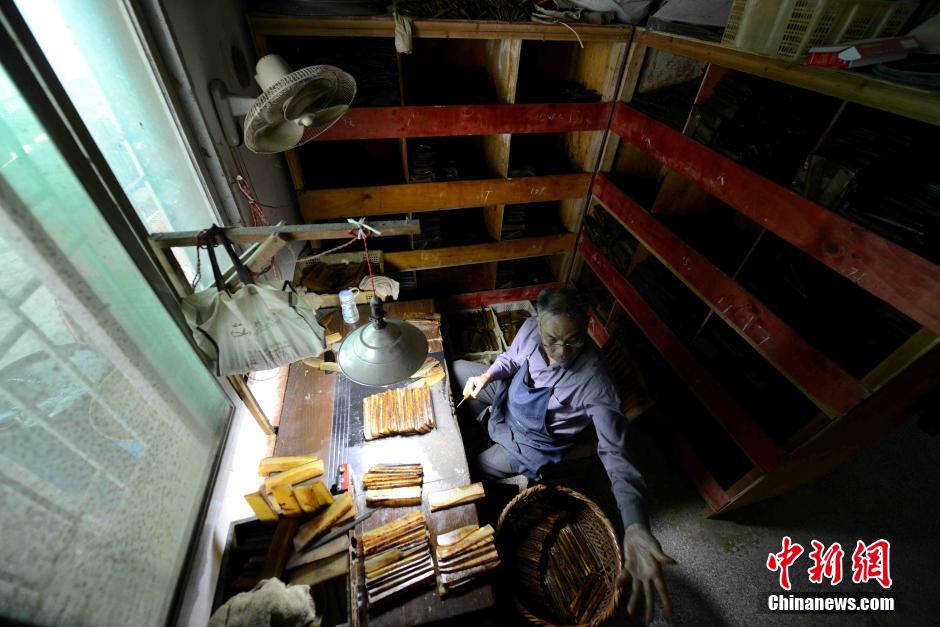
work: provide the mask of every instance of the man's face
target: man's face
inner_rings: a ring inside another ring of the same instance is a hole
[[[578,356],[585,344],[587,333],[587,319],[572,319],[562,315],[545,314],[539,317],[539,328],[542,347],[552,365],[571,361]]]

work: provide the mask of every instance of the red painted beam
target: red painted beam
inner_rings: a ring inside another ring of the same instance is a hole
[[[753,463],[766,473],[778,466],[781,458],[779,448],[750,417],[718,384],[658,317],[633,288],[613,267],[586,235],[582,234],[579,252],[595,273],[674,370],[706,408],[720,423]]]
[[[609,339],[609,336],[606,329],[593,311],[589,309],[588,316],[588,333],[594,340],[598,347],[603,347]]]
[[[522,287],[493,290],[461,294],[440,299],[438,309],[445,311],[476,308],[496,303],[519,301],[531,301],[536,299],[542,290],[552,288],[562,287],[563,283],[550,283]]]
[[[754,221],[934,332],[940,333],[940,267],[765,178],[637,111],[617,103],[611,125],[612,131]]]
[[[689,442],[681,433],[668,415],[657,405],[648,410],[655,421],[665,430],[667,443],[682,471],[696,487],[700,494],[714,511],[719,511],[729,503],[730,499],[698,456]]]
[[[820,404],[843,415],[867,396],[867,390],[855,379],[804,340],[799,334],[731,278],[727,276],[633,201],[599,172],[595,179],[593,193],[614,217],[733,328],[793,383],[804,390]]]
[[[508,133],[514,134],[606,130],[613,103],[560,103],[556,104],[513,104],[352,108],[336,123],[324,133],[316,137],[316,141],[481,135]]]

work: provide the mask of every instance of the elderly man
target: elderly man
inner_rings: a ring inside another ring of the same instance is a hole
[[[593,422],[598,438],[597,452],[608,474],[624,525],[624,567],[622,583],[632,578],[632,590],[627,610],[634,615],[641,598],[644,603],[646,622],[653,620],[654,587],[668,613],[672,610],[660,566],[674,563],[648,529],[644,481],[627,454],[627,421],[620,413],[619,398],[598,352],[587,339],[587,315],[578,291],[561,288],[541,291],[537,303],[538,316],[529,319],[521,327],[508,351],[498,357],[489,368],[473,362],[459,360],[454,363],[454,376],[482,424],[488,412],[486,427],[491,444],[476,457],[477,468],[485,479],[494,480],[520,474],[538,482],[542,466],[561,461],[583,429]]]

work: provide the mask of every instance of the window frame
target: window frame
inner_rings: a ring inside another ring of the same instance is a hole
[[[207,358],[198,349],[183,315],[174,283],[149,243],[149,234],[71,102],[28,27],[13,3],[0,3],[0,62],[84,189],[195,353],[208,368]],[[236,409],[241,403],[232,389],[213,376],[220,390],[231,402],[217,447],[214,452],[206,485],[199,499],[199,508],[194,528],[188,541],[182,568],[173,590],[166,624],[174,624],[179,616],[186,585],[192,573],[199,541],[230,434]],[[183,133],[184,142],[191,153],[189,138]],[[174,116],[179,126],[179,120],[174,110]],[[13,193],[13,204],[18,200]],[[215,202],[214,194],[208,197]]]

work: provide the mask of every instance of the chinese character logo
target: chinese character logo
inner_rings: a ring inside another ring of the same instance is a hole
[[[890,576],[890,543],[886,540],[880,539],[867,545],[860,540],[857,543],[856,548],[852,555],[853,583],[865,583],[873,579],[879,583],[884,589],[890,588],[893,582]]]
[[[843,576],[842,567],[842,561],[844,553],[840,543],[836,542],[824,551],[825,545],[814,539],[811,542],[813,549],[808,556],[814,563],[808,570],[810,583],[821,584],[824,578],[829,579],[832,586],[838,585],[842,580]]]
[[[772,553],[768,555],[767,564],[767,568],[772,572],[779,570],[779,585],[785,590],[791,590],[791,585],[789,575],[789,568],[804,551],[804,549],[799,543],[792,543],[790,536],[784,536],[782,542],[782,550],[778,553]]]

